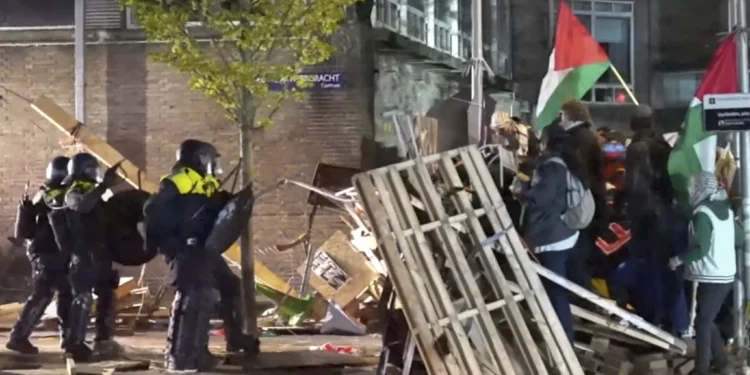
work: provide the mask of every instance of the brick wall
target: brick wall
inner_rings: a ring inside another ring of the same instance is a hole
[[[225,171],[230,170],[237,160],[239,142],[236,126],[227,120],[219,108],[200,94],[189,90],[184,76],[167,67],[146,59],[149,52],[161,47],[145,44],[90,45],[87,51],[87,125],[154,178],[164,175],[173,162],[176,147],[185,138],[192,137],[214,142],[224,157]],[[372,83],[362,71],[368,65],[359,63],[362,50],[357,26],[351,26],[333,40],[340,50],[331,61],[316,67],[316,71],[334,70],[347,72],[347,89],[339,91],[310,92],[303,101],[285,104],[274,118],[275,124],[264,134],[258,135],[254,150],[256,178],[259,186],[266,186],[283,177],[310,182],[317,162],[356,167],[362,164],[362,141],[373,137],[371,108]],[[58,143],[63,137],[60,133],[21,101],[7,95],[0,90],[10,104],[0,101],[0,151],[4,161],[0,168],[0,235],[11,235],[16,203],[26,181],[32,181],[32,186],[41,182],[46,164],[52,156],[64,152]],[[73,113],[74,73],[73,45],[66,46],[0,47],[0,84],[31,98],[45,94]],[[266,246],[294,238],[305,229],[306,221],[306,192],[296,188],[288,187],[262,199],[257,205],[254,221],[255,246]],[[285,279],[291,278],[305,257],[299,248],[270,259],[260,259]],[[337,216],[319,214],[314,235],[316,245],[322,243],[339,224]],[[151,277],[158,277],[165,272],[163,261],[157,258],[149,267]],[[137,270],[127,270],[131,274],[137,274]]]

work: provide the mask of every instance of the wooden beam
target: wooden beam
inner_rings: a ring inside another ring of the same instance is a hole
[[[120,175],[132,186],[150,193],[156,192],[158,185],[157,181],[149,178],[144,170],[140,169],[104,140],[96,135],[73,116],[46,96],[41,96],[32,103],[31,107],[67,136],[74,138],[86,147],[88,151],[108,167],[122,161]],[[286,282],[275,274],[263,264],[256,259],[254,263],[256,281],[296,297],[299,295]],[[234,261],[239,262],[240,249],[238,244],[234,244],[224,255]]]

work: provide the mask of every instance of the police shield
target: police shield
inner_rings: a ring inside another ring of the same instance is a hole
[[[232,197],[219,213],[212,230],[206,241],[205,246],[206,251],[217,253],[224,253],[233,243],[237,241],[242,231],[246,226],[252,215],[252,211],[255,199],[251,184]]]
[[[144,220],[143,213],[144,204],[151,194],[140,190],[127,190],[112,195],[107,201],[105,205],[107,244],[114,262],[127,266],[138,266],[146,263],[155,257],[156,251],[149,252],[145,248],[144,239],[138,231],[138,224]]]

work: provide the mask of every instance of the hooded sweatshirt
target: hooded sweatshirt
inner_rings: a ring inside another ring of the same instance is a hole
[[[737,269],[735,251],[735,247],[744,242],[743,230],[735,220],[730,204],[725,191],[719,188],[715,176],[709,172],[701,172],[693,179],[691,189],[691,203],[695,207],[690,227],[691,238],[688,251],[680,257],[686,266],[686,278],[693,281],[712,283],[730,283],[734,281]]]

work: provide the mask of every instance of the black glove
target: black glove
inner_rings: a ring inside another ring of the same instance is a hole
[[[105,171],[101,184],[108,188],[113,186],[117,180],[117,170],[120,168],[121,162],[113,165]]]

